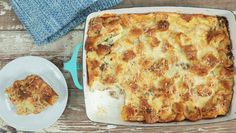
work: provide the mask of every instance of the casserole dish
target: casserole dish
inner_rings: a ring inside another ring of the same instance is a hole
[[[235,92],[233,95],[233,99],[231,105],[230,111],[227,115],[223,117],[219,117],[214,119],[202,120],[196,122],[192,122],[186,121],[175,123],[158,123],[149,125],[137,122],[126,122],[122,120],[120,114],[122,107],[124,103],[124,95],[117,99],[111,98],[108,91],[102,91],[94,90],[92,91],[88,89],[89,87],[87,83],[87,78],[88,78],[87,74],[86,59],[86,50],[83,45],[83,85],[85,98],[86,112],[90,120],[98,122],[104,122],[114,124],[130,125],[151,126],[181,125],[192,124],[208,123],[228,120],[233,119],[236,117],[235,111],[236,113],[235,98]],[[91,19],[100,15],[108,13],[119,14],[135,14],[139,13],[162,12],[171,12],[189,14],[199,14],[223,16],[228,20],[228,26],[231,39],[233,48],[232,53],[235,53],[234,46],[235,48],[236,42],[232,39],[236,37],[236,32],[232,30],[236,28],[235,18],[232,12],[226,10],[212,9],[199,8],[181,7],[145,7],[141,8],[135,8],[123,9],[109,10],[93,13],[89,15],[86,22],[84,40],[84,45],[87,38],[88,26]],[[76,61],[79,47],[82,47],[80,43],[75,49],[75,54],[72,56],[72,60],[65,64],[65,69],[70,71],[72,73],[72,77],[76,85],[80,90],[83,87],[79,83],[76,76],[77,72]],[[82,69],[80,66],[78,68]],[[235,91],[235,86],[234,89]]]

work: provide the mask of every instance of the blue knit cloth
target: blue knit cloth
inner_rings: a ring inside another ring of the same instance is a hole
[[[111,7],[120,3],[123,0],[12,0],[12,6],[20,20],[32,36],[36,44],[40,45],[41,44],[46,44],[57,39],[63,35],[67,33],[73,28],[86,19],[87,15],[93,12]]]

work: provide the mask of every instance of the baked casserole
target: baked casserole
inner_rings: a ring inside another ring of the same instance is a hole
[[[49,106],[55,104],[58,98],[58,94],[40,77],[37,75],[29,75],[24,79],[15,81],[12,86],[6,89],[6,93],[8,94],[10,100],[16,107],[16,113],[20,115],[37,114],[41,112]]]
[[[87,54],[86,58],[88,78],[88,84],[90,89],[107,90],[114,90],[119,89],[125,94],[125,102],[120,116],[126,121],[138,121],[148,123],[180,121],[186,120],[195,121],[208,118],[214,118],[218,116],[226,115],[230,107],[233,93],[234,77],[232,49],[227,20],[223,17],[217,16],[211,16],[200,14],[182,14],[176,13],[156,12],[158,13],[138,14],[106,14],[92,19],[89,24],[88,35],[85,46]]]

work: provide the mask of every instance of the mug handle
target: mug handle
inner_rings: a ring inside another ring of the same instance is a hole
[[[81,43],[79,43],[79,45],[78,43],[74,49],[72,56],[70,60],[64,63],[64,69],[70,72],[70,73],[72,77],[72,79],[75,85],[79,90],[83,90],[83,88],[81,84],[79,83],[78,78],[77,70],[82,70],[82,64],[77,64],[77,59],[79,50],[81,49],[83,44]]]

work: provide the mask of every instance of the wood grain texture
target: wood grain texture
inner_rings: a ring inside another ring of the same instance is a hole
[[[10,1],[8,0],[0,0],[0,30],[22,30],[23,28],[23,27],[16,16],[12,9],[10,5]]]
[[[123,0],[123,2],[117,6],[113,7],[114,9],[117,8],[139,7],[146,6],[190,6],[197,7],[216,8],[225,9],[235,11],[236,9],[236,1],[234,0]],[[0,30],[25,30],[25,29],[20,22],[16,16],[14,12],[10,6],[10,0],[0,0]],[[74,29],[83,30],[84,26],[84,24],[82,24],[78,26]]]
[[[45,46],[36,46],[29,35],[16,17],[12,9],[11,9],[9,0],[0,0],[0,69],[9,62],[15,58],[27,55],[31,55],[40,56],[50,60],[51,61],[60,68],[66,78],[69,89],[69,99],[67,107],[65,111],[58,121],[53,125],[48,128],[38,131],[41,132],[107,132],[123,132],[125,133],[136,132],[140,133],[145,132],[163,132],[167,133],[180,132],[186,133],[203,132],[212,132],[227,133],[236,131],[236,120],[218,123],[198,125],[186,126],[157,127],[134,127],[111,125],[104,124],[91,122],[87,117],[85,111],[83,92],[76,90],[74,85],[69,74],[63,70],[63,62],[67,61],[70,57],[74,47],[77,43],[82,41],[84,24],[80,25],[74,30],[65,36],[55,42]],[[124,0],[124,2],[114,8],[130,7],[137,6],[191,6],[204,7],[219,8],[231,10],[236,11],[236,0],[226,0],[222,1],[218,0]],[[0,133],[11,132],[21,132],[9,126],[4,122],[0,119]],[[80,50],[78,59],[80,64],[82,59],[81,56],[81,52]],[[78,71],[79,75],[81,76],[82,71]]]
[[[72,80],[69,73],[63,70],[63,62],[65,62],[69,60],[73,51],[73,49],[77,43],[82,42],[83,36],[83,32],[81,31],[73,31],[61,38],[55,42],[50,44],[51,45],[40,46],[34,45],[34,44],[29,34],[25,31],[0,31],[0,67],[2,67],[7,63],[12,60],[18,57],[29,55],[34,56],[40,56],[50,60],[51,61],[63,72],[68,83],[68,87],[72,89],[75,88]],[[78,57],[78,61],[81,61],[82,51],[79,51]],[[80,76],[83,73],[79,72]]]

